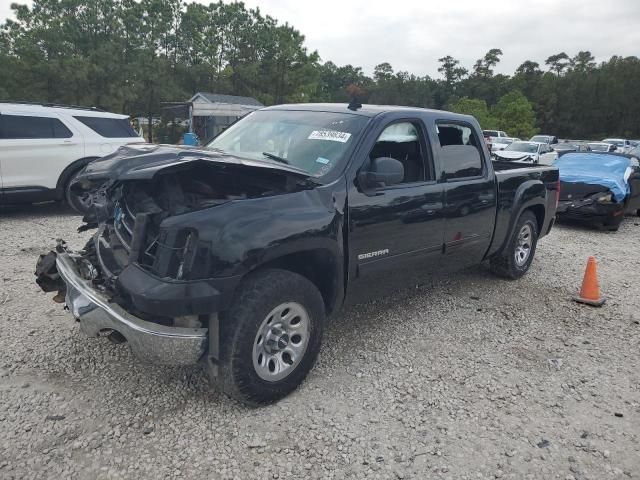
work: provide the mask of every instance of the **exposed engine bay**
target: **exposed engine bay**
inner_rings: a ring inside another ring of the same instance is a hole
[[[83,277],[121,306],[132,309],[128,292],[119,286],[118,278],[129,265],[135,266],[135,270],[143,269],[155,278],[172,281],[205,279],[211,276],[211,240],[200,238],[200,233],[191,222],[171,222],[166,225],[168,219],[216,207],[229,202],[279,195],[311,187],[314,183],[298,173],[291,173],[275,168],[257,168],[248,165],[196,159],[164,165],[151,174],[139,169],[135,175],[124,175],[128,178],[92,178],[90,182],[81,178],[76,188],[85,188],[92,198],[92,211],[84,217],[84,223],[78,230],[98,229],[82,251],[72,253],[61,239],[55,251],[41,258],[37,270],[38,282],[46,291],[59,291],[57,298],[64,299],[64,286],[55,269],[55,255],[65,253],[73,256]]]
[[[87,219],[90,227],[99,227],[93,243],[96,259],[96,266],[106,281],[115,278],[126,265],[135,262],[161,278],[185,279],[190,278],[202,278],[208,274],[207,254],[198,244],[198,232],[189,228],[161,228],[163,221],[168,218],[217,206],[227,202],[276,195],[301,188],[300,180],[295,181],[278,171],[270,171],[206,162],[192,161],[162,170],[149,179],[117,182],[96,193],[94,200],[96,219]],[[87,250],[90,254],[92,250],[89,245]]]

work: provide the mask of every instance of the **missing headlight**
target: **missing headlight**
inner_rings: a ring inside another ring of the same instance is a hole
[[[193,231],[188,231],[183,248],[176,252],[179,262],[176,274],[176,279],[180,280],[188,278],[193,266],[197,247],[197,234]]]

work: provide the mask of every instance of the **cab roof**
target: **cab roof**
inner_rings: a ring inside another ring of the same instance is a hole
[[[374,117],[381,114],[397,112],[418,115],[431,115],[440,119],[457,118],[473,119],[468,115],[460,114],[439,110],[404,106],[382,105],[365,104],[353,110],[348,108],[350,104],[344,103],[301,103],[299,104],[284,104],[267,107],[261,110],[317,111],[321,112],[340,113],[357,115],[369,117]]]

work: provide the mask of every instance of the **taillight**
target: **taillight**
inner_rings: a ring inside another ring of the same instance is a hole
[[[556,188],[556,208],[558,207],[560,196],[560,187],[561,183],[559,178],[557,181]]]

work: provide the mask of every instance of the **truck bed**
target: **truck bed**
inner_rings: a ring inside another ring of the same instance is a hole
[[[510,170],[515,170],[524,169],[529,170],[535,168],[543,167],[546,165],[529,165],[524,163],[520,163],[502,160],[492,160],[494,171],[498,172]]]
[[[494,253],[502,248],[509,235],[509,226],[513,224],[513,219],[519,215],[519,211],[514,207],[526,208],[543,198],[544,206],[533,206],[534,213],[541,212],[539,219],[539,236],[543,237],[548,233],[553,223],[549,221],[542,221],[545,217],[554,219],[558,197],[559,181],[559,172],[557,167],[540,165],[529,165],[506,161],[493,161],[492,165],[495,171],[497,188],[497,205],[496,220],[493,240],[489,254]]]

